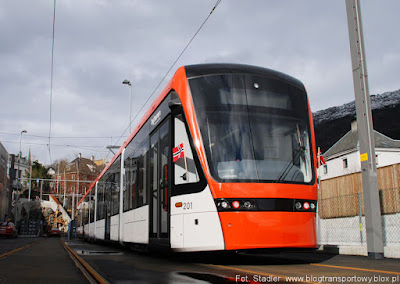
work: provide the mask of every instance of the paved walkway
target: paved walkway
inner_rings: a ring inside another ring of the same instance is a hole
[[[89,283],[70,257],[58,238],[41,238],[38,242],[28,247],[0,259],[0,283],[77,283]]]

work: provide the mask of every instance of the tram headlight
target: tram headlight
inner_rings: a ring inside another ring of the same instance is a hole
[[[228,209],[229,207],[229,203],[226,201],[222,201],[220,204],[220,206],[224,209]]]
[[[316,206],[313,202],[312,204],[311,202],[310,207],[312,210],[315,210]]]
[[[250,201],[245,201],[244,203],[244,207],[247,209],[251,209],[252,205]]]
[[[244,202],[243,207],[249,210],[254,208],[256,206],[250,201],[248,200]]]
[[[295,206],[297,210],[303,209],[302,208],[302,204],[300,202],[296,202]]]
[[[306,202],[303,203],[303,207],[305,210],[309,210],[310,208],[310,203]]]

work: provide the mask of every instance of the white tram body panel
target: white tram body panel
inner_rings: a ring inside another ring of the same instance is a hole
[[[115,215],[111,217],[110,232],[110,240],[115,241],[119,241],[119,215]]]
[[[122,219],[123,229],[122,227],[123,236],[122,241],[132,243],[149,244],[149,206],[147,205],[142,207],[123,213]]]
[[[96,239],[100,240],[104,240],[105,236],[105,221],[104,219],[102,220],[96,221],[95,236]]]
[[[94,239],[95,235],[95,223],[93,222],[89,224],[89,231],[88,233],[89,239]]]
[[[215,204],[209,188],[208,185],[202,192],[171,197],[171,221],[170,234],[171,248],[176,251],[199,251],[222,250],[225,248],[221,224]],[[177,207],[178,204],[183,206]]]
[[[83,233],[85,237],[86,239],[89,233],[89,224],[85,224],[83,227]],[[79,227],[78,230],[81,230],[82,227]]]

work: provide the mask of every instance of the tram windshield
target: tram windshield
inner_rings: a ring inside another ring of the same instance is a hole
[[[305,91],[284,81],[255,75],[222,74],[191,78],[189,82],[194,104],[211,174],[215,179],[221,182],[272,182],[295,183],[310,183],[313,179],[313,165],[312,161],[307,97]]]

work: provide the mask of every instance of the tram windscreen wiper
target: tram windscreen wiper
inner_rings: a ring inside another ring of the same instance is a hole
[[[300,157],[304,162],[305,166],[306,166],[305,158],[305,154],[306,148],[302,140],[300,132],[299,126],[300,125],[296,124],[296,128],[297,146],[295,150],[294,148],[294,153],[292,157],[286,163],[277,179],[274,180],[274,183],[277,183],[283,181],[288,175],[291,171],[294,166],[294,161]]]

